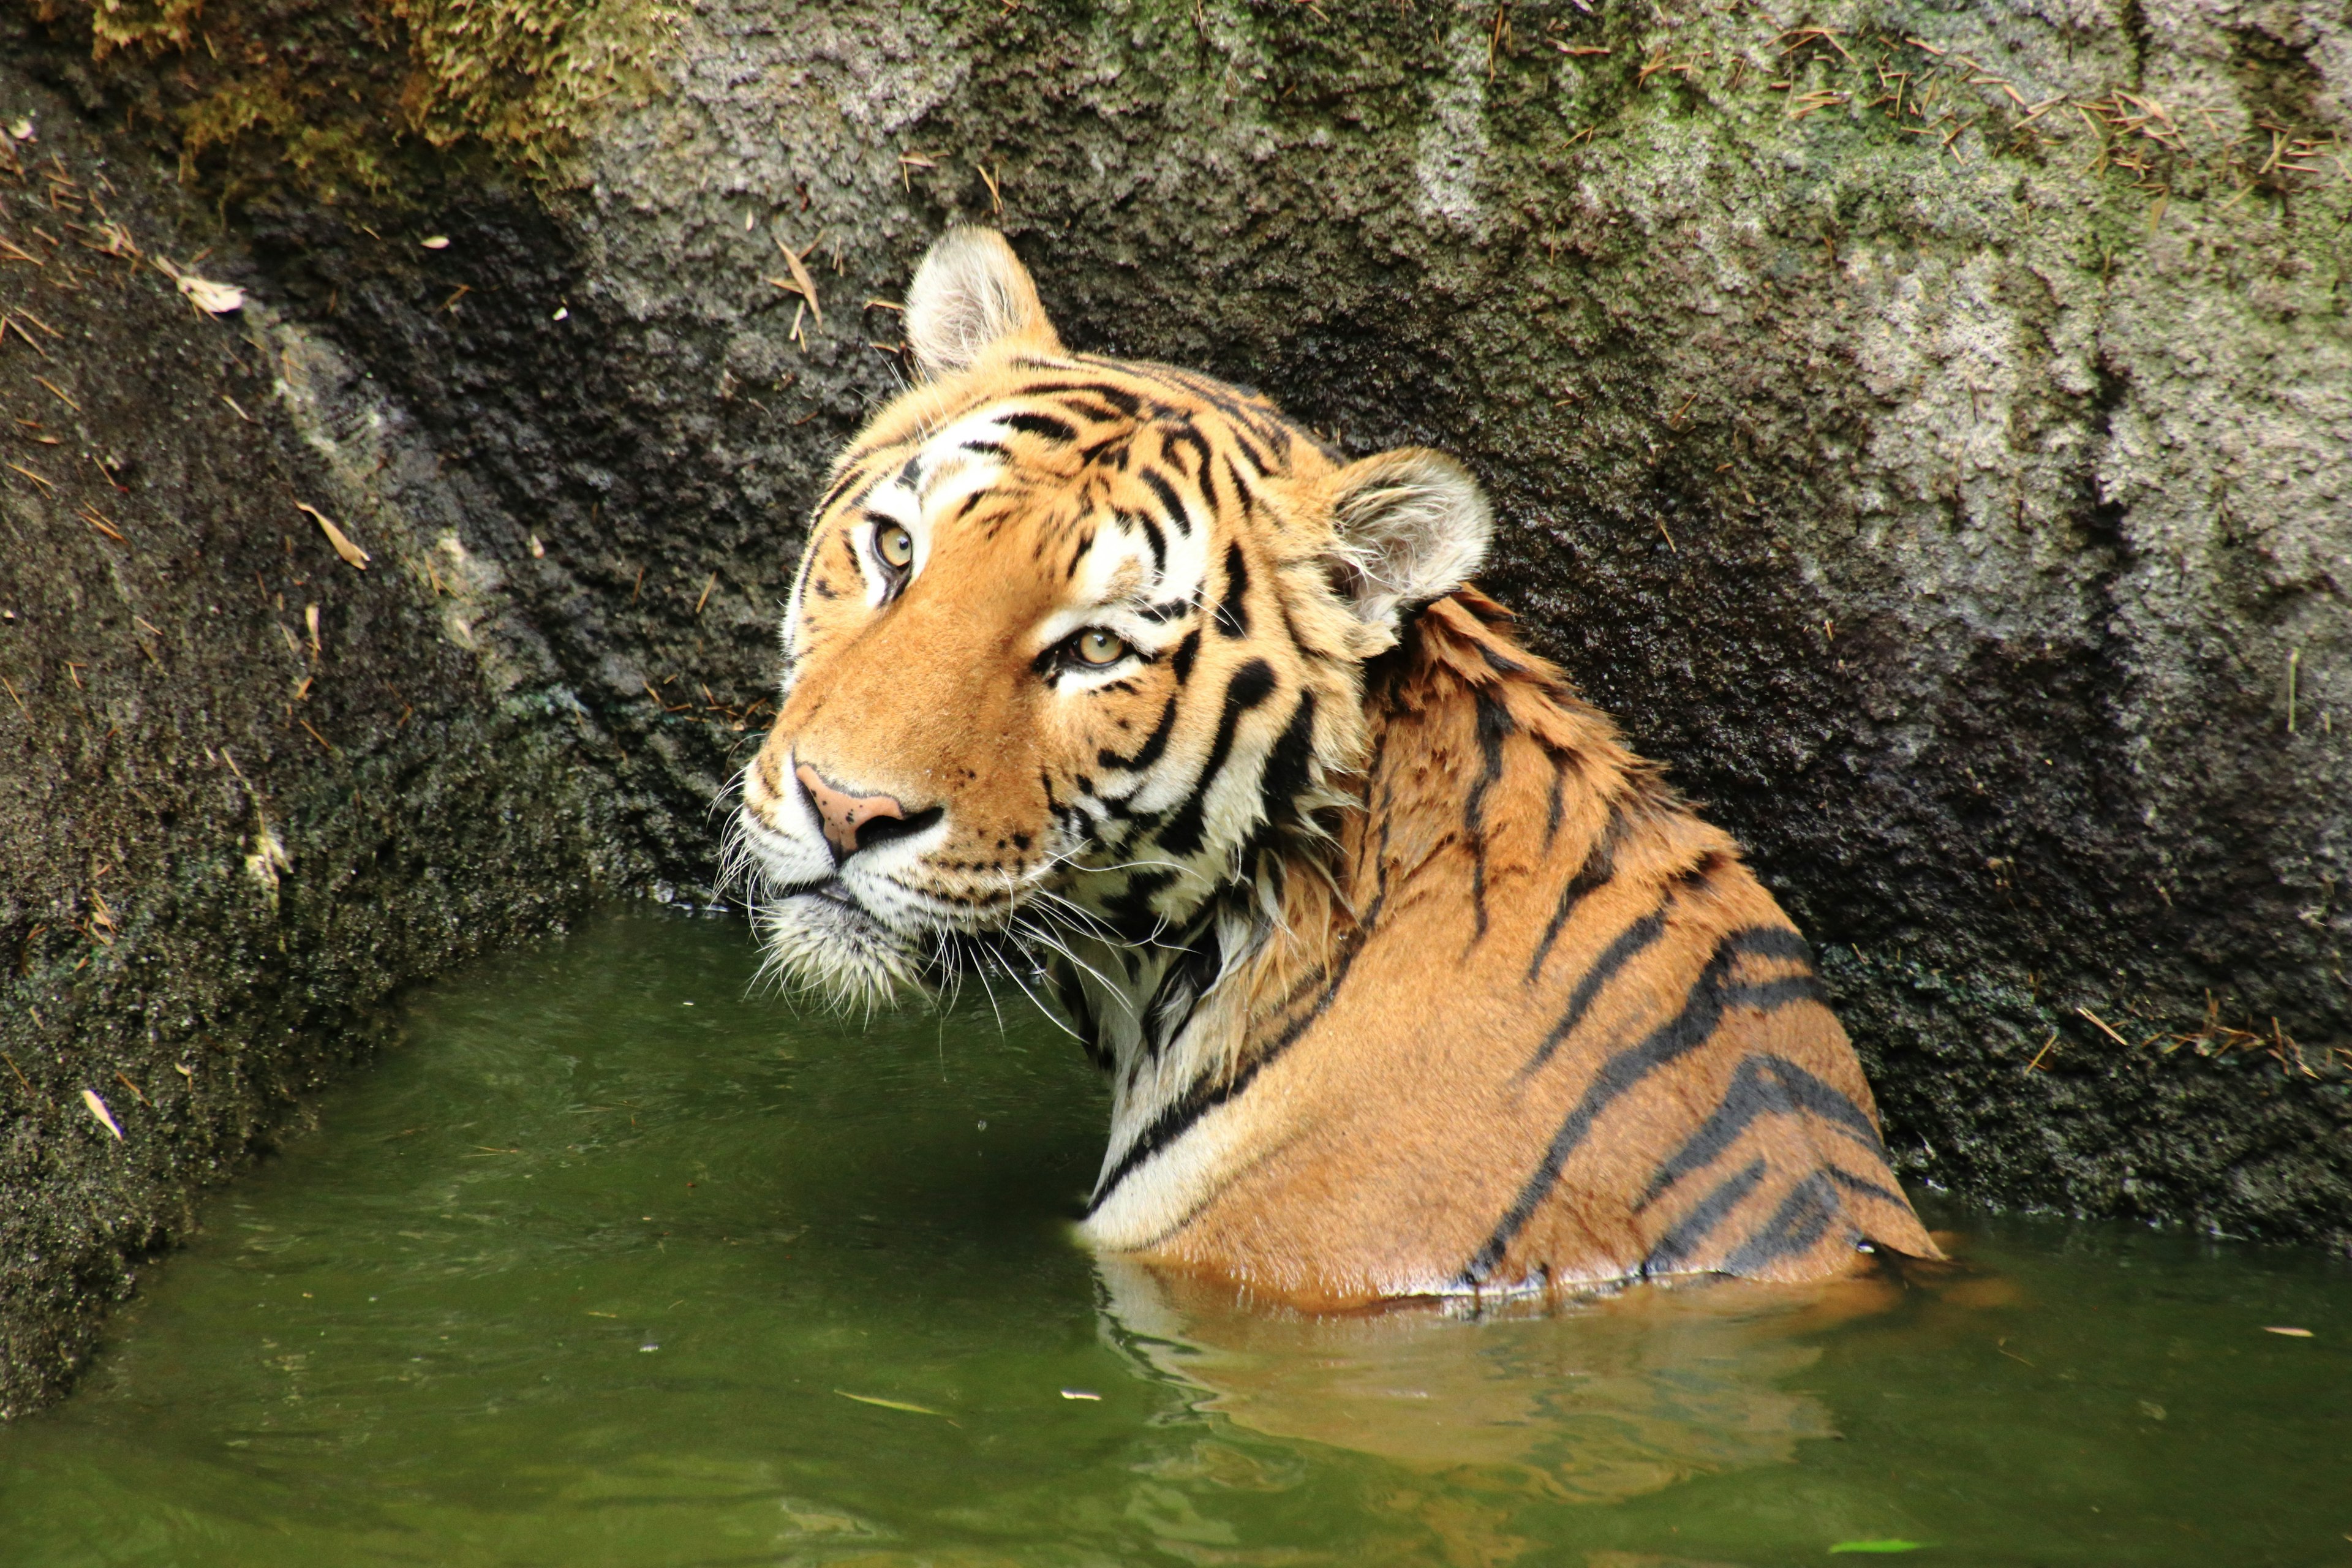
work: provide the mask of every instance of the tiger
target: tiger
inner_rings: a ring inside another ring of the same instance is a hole
[[[1872,1094],[1803,939],[1723,830],[1704,821],[1470,581],[1491,546],[1493,508],[1460,462],[1423,447],[1350,458],[1254,390],[1183,369],[1066,349],[1012,246],[994,230],[955,228],[927,251],[902,305],[910,383],[874,415],[832,465],[783,612],[778,714],[742,774],[731,849],[769,963],[791,984],[853,1009],[938,996],[976,969],[1031,986],[1110,1080],[1110,1135],[1077,1231],[1098,1252],[1210,1279],[1309,1312],[1420,1298],[1481,1300],[1727,1276],[1798,1283],[1940,1257],[1891,1169]]]

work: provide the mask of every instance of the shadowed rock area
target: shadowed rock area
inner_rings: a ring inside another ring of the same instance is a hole
[[[942,226],[992,221],[1011,234],[1074,345],[1191,363],[1258,386],[1354,451],[1419,441],[1460,453],[1496,492],[1505,531],[1485,584],[1750,852],[1820,948],[1907,1176],[1984,1198],[2352,1246],[2352,153],[2346,142],[2352,28],[2315,6],[1927,6],[1079,5],[268,5],[224,3],[113,41],[70,5],[0,7],[0,41],[41,84],[0,76],[0,120],[39,109],[0,235],[52,263],[36,223],[94,279],[76,300],[37,266],[0,260],[0,292],[62,332],[113,333],[74,371],[120,387],[68,424],[24,333],[0,331],[0,397],[65,444],[10,452],[56,486],[150,485],[137,552],[78,519],[82,494],[5,471],[1,665],[16,689],[1,931],[10,951],[7,1222],[81,1239],[7,1267],[11,1376],[37,1389],[131,1258],[185,1222],[178,1194],[246,1149],[288,1094],[365,1043],[346,1026],[391,985],[609,885],[710,881],[714,800],[770,710],[774,624],[824,459],[903,374],[890,300]],[[43,217],[51,152],[107,170],[138,244],[251,291],[239,317],[199,320],[154,266],[103,257]],[[174,1066],[204,1030],[246,1042],[227,1110],[168,1111],[117,1145],[79,1099],[124,1076],[194,1103]],[[263,811],[295,854],[272,906],[251,871]],[[378,562],[345,568],[296,499],[341,519]],[[104,696],[70,686],[79,639],[107,639]],[[528,56],[491,21],[546,20]]]

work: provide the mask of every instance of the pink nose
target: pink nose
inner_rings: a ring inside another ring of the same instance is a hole
[[[810,763],[798,764],[794,774],[820,818],[824,835],[834,849],[837,860],[848,858],[866,844],[889,836],[887,829],[872,830],[872,824],[904,824],[908,815],[896,797],[886,795],[861,795],[833,786]]]

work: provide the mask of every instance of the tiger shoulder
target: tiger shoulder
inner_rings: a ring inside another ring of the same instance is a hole
[[[785,612],[780,715],[744,776],[731,848],[773,960],[801,987],[853,1007],[933,995],[974,970],[1038,976],[1112,1087],[1111,1134],[1081,1226],[1092,1245],[1313,1308],[1717,1274],[1798,1282],[1853,1272],[1875,1252],[1937,1256],[1888,1163],[1870,1089],[1799,932],[1722,831],[1699,818],[1470,583],[1493,533],[1489,505],[1458,463],[1420,447],[1349,460],[1253,392],[1188,371],[1066,350],[1011,247],[992,231],[954,230],[926,256],[905,307],[919,383],[879,411],[835,462]]]

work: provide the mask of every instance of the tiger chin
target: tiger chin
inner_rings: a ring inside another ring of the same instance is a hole
[[[1798,932],[1723,832],[1701,820],[1470,583],[1493,534],[1490,506],[1459,463],[1419,447],[1349,459],[1250,390],[1170,366],[1073,353],[1061,343],[1029,276],[999,234],[966,228],[942,237],[918,268],[904,310],[918,384],[879,411],[834,463],[785,610],[780,716],[744,776],[733,850],[772,963],[793,984],[866,1007],[918,996],[991,961],[1036,977],[1114,1091],[1110,1139],[1081,1227],[1094,1247],[1315,1310],[1412,1297],[1481,1297],[1720,1274],[1798,1282],[1860,1272],[1879,1254],[1939,1256],[1889,1168],[1870,1090]]]

